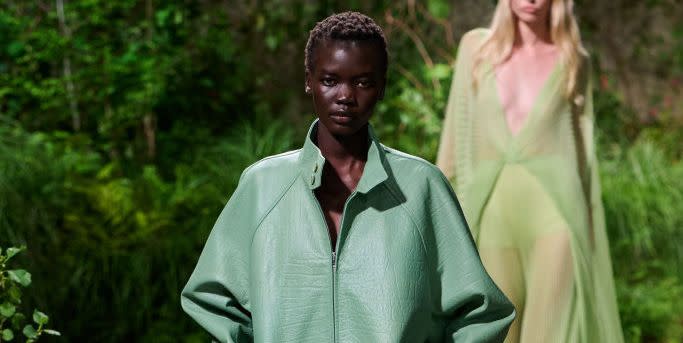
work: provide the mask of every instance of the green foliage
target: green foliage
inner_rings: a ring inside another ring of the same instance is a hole
[[[683,233],[680,229],[683,225],[683,185],[680,181],[683,177],[683,162],[673,162],[666,150],[675,149],[675,144],[666,149],[654,143],[650,133],[642,135],[633,145],[624,149],[618,145],[612,145],[610,149],[602,149],[604,156],[601,167],[603,186],[603,197],[612,250],[621,315],[625,333],[630,342],[654,341],[669,342],[679,342],[683,337],[683,328],[680,324],[683,313],[683,262]]]
[[[671,272],[683,279],[683,267],[675,261],[683,261],[683,247],[679,244],[683,239],[683,233],[679,228],[683,226],[683,189],[680,181],[683,177],[683,165],[680,161],[674,163],[666,156],[665,152],[644,135],[631,147],[625,150],[613,145],[613,151],[605,151],[606,155],[611,155],[601,166],[606,215],[610,220],[610,234],[618,239],[612,245],[616,254],[633,253],[632,259],[642,261],[656,257],[662,257],[672,262],[669,266]]]
[[[165,179],[154,165],[144,165],[127,177],[120,163],[102,159],[85,137],[58,132],[51,134],[25,132],[17,127],[12,128],[0,127],[0,173],[4,176],[0,182],[0,193],[7,196],[0,198],[0,242],[10,238],[17,242],[40,245],[31,255],[30,267],[35,270],[38,283],[31,295],[30,302],[42,304],[59,318],[70,318],[58,323],[68,341],[89,340],[119,342],[131,337],[152,337],[156,340],[174,341],[179,337],[194,337],[197,330],[179,308],[179,293],[191,270],[214,221],[236,184],[243,169],[260,158],[293,148],[293,130],[282,121],[265,119],[238,123],[226,137],[215,139],[205,147],[197,147],[188,163],[178,163]],[[30,277],[23,270],[11,270],[6,276],[15,282],[30,282]],[[45,316],[36,312],[33,316],[36,327],[24,329],[24,333],[40,332]],[[7,250],[8,255],[16,254],[16,250]],[[108,326],[112,321],[118,324],[114,328]]]
[[[378,106],[372,123],[385,144],[434,161],[458,38],[454,31],[466,17],[453,9],[460,5],[446,0],[380,2],[275,0],[258,3],[206,1],[164,2],[145,0],[98,0],[64,1],[64,31],[54,2],[6,0],[0,3],[0,246],[27,245],[31,249],[23,256],[26,268],[7,270],[3,275],[12,285],[0,300],[0,313],[12,327],[0,330],[2,339],[51,333],[42,314],[36,312],[28,319],[17,307],[45,308],[63,335],[57,341],[120,341],[197,342],[209,339],[180,309],[178,298],[220,209],[236,186],[243,169],[258,159],[297,147],[310,121],[310,101],[303,93],[303,52],[308,30],[325,15],[350,9],[370,14],[384,27],[389,41],[390,62],[386,97]],[[601,86],[595,94],[604,199],[622,319],[629,342],[676,342],[681,340],[683,263],[680,243],[683,207],[681,131],[672,119],[680,116],[673,106],[652,119],[653,125],[646,130],[620,95]],[[681,25],[675,25],[667,54],[656,58],[661,69],[681,74]],[[613,83],[593,57],[599,82]],[[21,251],[11,247],[5,251],[5,262]],[[584,20],[582,30],[597,30]],[[29,293],[22,287],[34,282]]]
[[[439,135],[441,131],[441,120],[445,106],[447,88],[443,88],[441,93],[435,93],[430,89],[415,88],[405,79],[390,85],[387,92],[395,95],[388,98],[379,104],[373,121],[378,130],[379,135],[385,144],[396,147],[429,160],[435,161]],[[431,69],[425,67],[422,71],[422,76],[427,79],[434,77],[440,81],[449,81],[451,74],[451,68],[446,65],[437,65]]]
[[[8,261],[18,253],[26,249],[24,248],[9,247],[4,252],[0,247],[0,341],[12,341],[15,337],[14,332],[18,330],[25,321],[25,316],[17,311],[17,307],[22,303],[21,298],[22,291],[20,286],[27,287],[31,284],[31,274],[22,269],[8,269]],[[47,329],[43,327],[48,323],[49,318],[46,314],[34,309],[33,316],[33,320],[39,326],[35,328],[30,324],[25,325],[22,332],[27,339],[26,343],[31,343],[37,341],[43,333],[57,336],[61,335],[58,331]]]

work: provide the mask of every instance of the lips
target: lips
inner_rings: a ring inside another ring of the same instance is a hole
[[[523,7],[520,9],[524,12],[529,13],[534,13],[538,10],[534,7]]]
[[[354,112],[346,111],[335,111],[330,114],[330,118],[335,122],[341,124],[346,124],[350,122],[354,119],[355,115],[355,113]]]

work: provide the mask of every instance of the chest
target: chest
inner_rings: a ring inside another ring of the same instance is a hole
[[[360,163],[354,168],[334,168],[327,162],[323,168],[322,181],[320,186],[314,191],[315,197],[319,204],[328,227],[333,246],[336,242],[336,238],[339,233],[345,205],[350,196],[357,186],[362,176],[364,163]]]
[[[336,241],[336,237],[340,230],[342,217],[346,201],[351,193],[348,189],[341,189],[333,190],[328,188],[330,187],[321,186],[320,188],[316,189],[314,193],[326,222],[333,245]]]
[[[250,309],[253,316],[254,331],[263,334],[274,333],[267,341],[319,342],[331,340],[325,330],[340,322],[349,337],[360,337],[377,342],[397,342],[409,336],[408,341],[425,341],[420,330],[415,329],[406,334],[404,329],[417,318],[426,321],[431,319],[430,275],[435,272],[430,268],[439,264],[428,259],[421,236],[399,200],[393,198],[389,192],[379,191],[367,194],[357,192],[347,201],[338,248],[334,253],[331,249],[318,201],[304,183],[288,192],[263,220],[253,238],[250,260],[250,295],[254,301]],[[429,322],[419,322],[413,327],[420,328],[431,327]],[[368,325],[367,318],[383,318]],[[311,338],[314,333],[323,336]]]
[[[543,101],[543,91],[547,86],[557,66],[557,54],[546,56],[542,58],[532,58],[521,56],[514,56],[496,68],[494,76],[495,89],[509,129],[513,134],[519,132],[539,101]]]

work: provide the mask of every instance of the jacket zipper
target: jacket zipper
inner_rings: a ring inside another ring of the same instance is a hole
[[[349,196],[345,202],[342,213],[340,224],[340,228],[339,232],[337,236],[336,245],[332,252],[332,260],[333,282],[333,300],[334,338],[334,342],[336,343],[338,334],[337,335],[338,326],[336,320],[337,296],[337,283],[338,279],[337,277],[338,257],[339,245],[341,241],[342,232],[344,227],[344,220],[346,216],[346,212],[348,204],[356,195],[355,189]]]
[[[337,270],[337,265],[338,259],[337,252],[346,211],[346,208],[350,200],[355,196],[356,192],[354,190],[347,199],[344,206],[340,223],[340,231],[337,238],[337,246],[333,248],[331,244],[332,238],[320,204],[313,193],[313,197],[317,206],[326,230],[327,231],[331,249],[332,278],[332,298],[333,302],[332,304],[333,326],[333,342],[337,343],[337,325],[336,320],[337,292],[336,288],[337,278],[336,274]]]
[[[336,275],[337,263],[337,257],[336,250],[332,250],[332,298],[333,302],[332,303],[333,325],[333,342],[337,343],[337,333],[336,312],[336,306],[337,308],[336,299],[336,285],[337,279]]]
[[[333,342],[336,342],[336,282],[336,262],[337,264],[336,248],[331,245],[332,238],[321,206],[317,198],[312,194],[315,203],[319,211],[320,217],[326,231],[328,235],[328,241],[330,248],[331,253],[332,275],[332,313],[333,335]]]

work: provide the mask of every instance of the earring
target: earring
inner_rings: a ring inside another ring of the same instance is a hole
[[[305,92],[306,94],[310,94],[311,92],[311,88],[308,86],[305,87]]]

